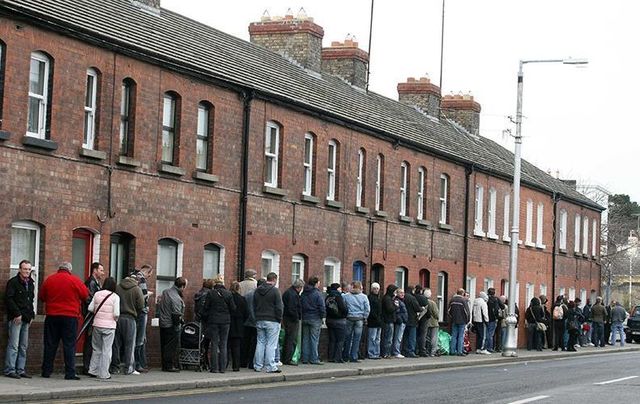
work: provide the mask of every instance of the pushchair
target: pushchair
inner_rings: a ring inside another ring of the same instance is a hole
[[[201,323],[197,322],[191,322],[183,325],[180,337],[179,364],[181,369],[186,369],[190,367],[195,367],[197,371],[204,371],[208,370],[207,347],[203,345],[204,335]]]

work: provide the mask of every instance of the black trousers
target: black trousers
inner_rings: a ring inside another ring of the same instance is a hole
[[[180,327],[169,327],[167,328],[160,328],[161,358],[162,370],[166,370],[179,367],[177,358],[180,345]]]
[[[83,348],[83,355],[82,359],[83,363],[83,373],[88,374],[92,354],[93,350],[92,345],[92,326],[88,326],[84,335]]]
[[[244,344],[241,357],[241,367],[248,367],[249,369],[253,369],[253,364],[255,352],[257,341],[256,327],[244,326]]]
[[[230,337],[228,340],[229,350],[231,354],[232,369],[237,372],[240,368],[241,356],[241,348],[243,340],[241,337]]]
[[[43,339],[44,345],[44,350],[42,368],[42,375],[45,377],[51,376],[53,369],[54,361],[60,340],[62,339],[65,369],[65,377],[67,378],[76,376],[75,369],[75,343],[78,324],[78,320],[76,317],[60,316],[51,316],[47,315],[45,319],[44,335]]]
[[[564,350],[566,348],[564,345],[564,320],[553,320],[554,344],[553,349],[557,349],[559,348]]]
[[[346,336],[346,319],[329,319],[327,322],[327,327],[329,336],[328,355],[328,361],[343,362],[343,353]]]
[[[291,320],[284,317],[283,322],[285,335],[282,358],[281,361],[285,364],[290,364],[295,350],[296,342],[298,334],[299,324],[300,320]]]
[[[227,363],[227,343],[230,324],[208,324],[207,329],[207,333],[211,340],[210,359],[210,368],[211,372],[218,372],[222,373],[225,371]]]

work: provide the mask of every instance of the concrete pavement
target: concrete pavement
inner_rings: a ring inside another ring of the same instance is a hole
[[[606,348],[582,348],[577,352],[554,352],[547,350],[542,352],[519,350],[517,358],[504,358],[500,354],[484,355],[471,354],[466,357],[457,357],[451,356],[430,358],[374,360],[367,360],[356,363],[337,364],[327,363],[323,366],[310,365],[284,366],[280,374],[265,374],[244,369],[239,372],[229,372],[222,374],[184,370],[179,373],[169,373],[153,370],[146,374],[134,376],[113,375],[111,380],[101,381],[84,376],[81,381],[66,381],[61,374],[54,374],[48,380],[35,375],[32,379],[24,379],[16,380],[0,376],[0,402],[43,401],[124,395],[169,391],[198,389],[271,383],[312,380],[369,375],[462,367],[468,366],[529,361],[603,354],[603,353],[640,351],[640,345],[628,344],[624,348],[607,346]]]

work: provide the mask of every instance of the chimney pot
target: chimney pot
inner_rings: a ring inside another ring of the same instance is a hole
[[[435,117],[439,117],[439,112],[441,100],[441,92],[439,87],[431,83],[427,77],[420,77],[417,81],[415,77],[408,77],[406,83],[400,83],[397,85],[397,89],[399,97],[399,101],[407,105],[416,106],[428,114]]]
[[[336,41],[331,42],[331,47],[322,49],[322,71],[326,73],[340,77],[355,86],[362,88],[366,86],[366,69],[369,59],[367,52],[358,48],[358,44],[349,33],[343,43]]]
[[[456,122],[465,128],[470,133],[475,135],[479,134],[480,115],[481,107],[479,103],[475,101],[473,96],[469,93],[463,95],[461,91],[457,94],[443,96],[441,108],[446,117]]]

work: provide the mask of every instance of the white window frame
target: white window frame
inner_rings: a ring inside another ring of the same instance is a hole
[[[477,288],[477,281],[476,277],[467,276],[466,281],[466,290],[469,294],[469,304],[472,309],[473,305],[476,298]],[[486,288],[485,291],[486,293]]]
[[[484,221],[484,188],[482,185],[476,184],[475,191],[475,215],[474,234],[475,236],[484,237],[486,233],[483,231]]]
[[[85,118],[84,123],[84,128],[83,147],[87,149],[94,149],[96,125],[97,99],[98,78],[98,74],[96,70],[90,67],[87,71],[87,86],[85,96],[84,114]]]
[[[327,194],[326,199],[332,201],[336,199],[336,180],[337,146],[337,142],[331,139],[328,143],[327,176]]]
[[[313,184],[313,158],[314,138],[312,134],[306,132],[304,139],[303,159],[304,181],[302,194],[308,196],[312,196]]]
[[[278,252],[273,250],[264,250],[261,254],[261,271],[260,273],[262,278],[266,278],[267,273],[273,272],[277,274],[278,278],[276,285],[277,286],[279,282],[280,274],[279,267],[280,269],[280,256]],[[263,263],[264,264],[265,259],[266,260],[270,261],[269,270],[265,272]]]
[[[121,89],[120,122],[120,135],[119,142],[120,146],[119,155],[133,155],[131,150],[129,150],[130,137],[131,133],[130,126],[133,113],[131,110],[133,83],[130,79],[124,79],[122,83]]]
[[[583,288],[580,289],[580,293],[581,305],[578,307],[582,308],[586,305],[587,297],[587,290]]]
[[[566,251],[567,247],[567,222],[568,216],[566,210],[562,209],[560,212],[559,236],[559,249]]]
[[[163,97],[162,144],[162,154],[161,159],[163,163],[171,164],[175,164],[176,127],[177,113],[176,109],[177,105],[177,97],[174,95],[166,92]]]
[[[403,267],[397,267],[394,272],[394,283],[397,287],[406,291],[407,287],[407,272],[408,272],[407,268]],[[398,284],[398,275],[400,275],[401,280],[401,284]]]
[[[525,246],[534,246],[533,239],[533,201],[529,199],[526,202],[526,216],[525,239]]]
[[[520,297],[519,282],[516,282],[516,298],[515,302],[520,306],[518,307],[523,307],[520,303],[519,299]],[[509,295],[509,281],[505,280],[504,284],[505,290],[505,295],[508,299],[512,298]],[[524,306],[527,307],[529,302],[526,302],[527,304]]]
[[[566,288],[565,287],[561,287],[560,289],[559,287],[559,296],[563,296],[564,297],[566,292]]]
[[[597,220],[593,218],[592,223],[592,251],[591,253],[592,257],[597,257],[597,225]]]
[[[532,283],[527,283],[526,286],[526,299],[525,303],[528,305],[533,298],[535,294],[535,285]]]
[[[340,283],[341,276],[341,262],[337,258],[329,257],[325,259],[323,265],[323,291],[332,283]],[[332,279],[328,279],[326,276],[327,272],[327,267],[331,267],[331,273]]]
[[[487,291],[491,288],[494,288],[494,280],[491,278],[485,278],[484,281],[484,290]]]
[[[569,294],[569,301],[575,301],[576,294],[576,290],[575,287],[570,287],[568,292]]]
[[[488,215],[488,226],[487,237],[493,239],[498,239],[498,235],[496,233],[496,224],[497,202],[497,192],[495,188],[491,187],[489,190]]]
[[[580,213],[575,215],[574,230],[574,251],[576,254],[580,253],[580,244],[581,238],[580,234],[581,230],[581,217]]]
[[[299,254],[296,254],[292,256],[292,262],[291,281],[292,285],[297,278],[304,280],[305,274],[305,257]],[[297,264],[298,265],[299,271],[299,273],[297,277],[294,274],[294,268]]]
[[[163,237],[156,242],[157,246],[156,277],[160,276],[160,269],[163,264],[160,253],[161,245],[160,241],[164,239],[169,239],[177,243],[176,260],[176,275],[174,279],[182,276],[183,270],[183,249],[184,245],[182,241],[176,239],[171,237]],[[165,289],[160,288],[160,282],[164,282],[167,280],[160,280],[156,279],[156,296],[160,296]]]
[[[363,195],[364,189],[363,185],[364,175],[364,165],[365,153],[363,149],[358,149],[358,167],[356,187],[356,207],[363,207]]]
[[[504,197],[504,208],[503,222],[504,224],[503,229],[503,233],[502,240],[509,243],[511,239],[510,234],[510,213],[511,209],[510,204],[511,204],[510,199],[510,195],[508,192]]]
[[[536,212],[537,216],[536,225],[536,247],[542,249],[547,248],[543,241],[543,237],[544,235],[543,231],[544,219],[544,203],[538,203]]]
[[[205,245],[203,249],[203,278],[205,279],[209,277],[205,274],[206,262],[206,253],[208,245],[213,245],[218,248],[218,273],[224,276],[225,249],[223,246],[217,243],[210,243]],[[212,278],[216,275],[214,274],[209,278]]]
[[[16,221],[11,224],[11,230],[15,229],[31,231],[35,231],[34,260],[30,260],[32,265],[31,276],[34,281],[35,288],[34,293],[34,310],[37,315],[37,311],[39,276],[39,265],[40,259],[39,255],[40,251],[40,243],[41,227],[35,223],[28,221]],[[11,245],[9,246],[10,260],[10,277],[14,277],[18,274],[19,264],[23,259],[28,259],[25,257],[13,257],[11,251],[13,244],[13,234],[11,234]]]
[[[416,216],[418,220],[424,220],[425,216],[425,209],[424,205],[425,197],[425,189],[426,171],[424,167],[418,167],[418,181],[417,204],[417,209]]]
[[[441,174],[440,179],[440,194],[439,198],[440,204],[440,211],[439,224],[447,224],[448,201],[449,181],[449,177],[445,174]]]
[[[265,169],[265,180],[264,185],[269,187],[278,188],[278,176],[279,154],[279,148],[280,140],[279,138],[280,126],[271,121],[266,123],[265,136],[265,143],[264,147],[265,151],[265,168],[270,167],[271,178],[267,177],[268,170]],[[268,151],[271,144],[271,136],[275,136],[275,151]]]
[[[202,102],[198,104],[196,136],[196,170],[202,171],[206,172],[209,168],[209,144],[211,140],[210,127],[212,107]],[[198,146],[201,142],[204,146],[202,149],[204,153],[198,153]],[[204,167],[202,164],[201,159],[204,155]]]
[[[447,287],[446,283],[448,282],[446,273],[440,271],[437,276],[437,293],[436,297],[439,310],[439,322],[444,321],[445,304],[445,300],[446,296],[445,295]]]
[[[383,192],[382,185],[383,165],[384,163],[382,155],[378,155],[377,158],[376,178],[375,201],[375,210],[380,212],[382,205]]]
[[[401,173],[400,194],[400,205],[399,216],[407,216],[408,206],[407,196],[408,178],[408,164],[402,161],[400,169]]]
[[[43,89],[42,94],[39,94],[31,92],[30,80],[29,85],[28,97],[38,100],[38,113],[37,132],[29,132],[29,123],[27,123],[27,131],[25,135],[41,139],[46,139],[47,113],[49,90],[50,60],[45,54],[39,52],[33,52],[31,55],[30,61],[35,61],[44,63],[44,67],[43,71],[44,77],[42,78],[43,82]],[[30,110],[27,115],[27,121],[30,117]],[[33,74],[30,67],[30,76]],[[29,109],[31,104],[29,101]]]
[[[548,297],[547,294],[547,286],[544,284],[540,284],[539,288],[540,294]],[[551,300],[553,300],[552,298]]]
[[[589,219],[586,215],[584,216],[583,217],[583,230],[582,235],[583,239],[582,244],[582,252],[584,256],[588,255],[589,245],[588,241],[589,229]]]

